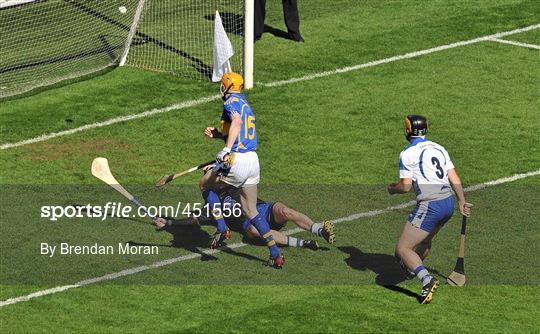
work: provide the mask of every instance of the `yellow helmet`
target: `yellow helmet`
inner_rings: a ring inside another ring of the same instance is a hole
[[[240,74],[232,72],[228,72],[223,75],[223,76],[221,80],[221,84],[220,89],[221,93],[224,95],[231,93],[239,93],[243,89],[244,83],[243,77]]]

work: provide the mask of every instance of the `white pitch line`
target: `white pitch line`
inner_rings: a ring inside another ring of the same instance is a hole
[[[524,32],[540,28],[540,24],[537,24],[513,30],[480,37],[474,39],[452,43],[428,49],[413,52],[379,60],[329,71],[322,72],[304,76],[280,81],[276,81],[269,83],[259,83],[263,86],[270,87],[280,86],[298,82],[307,81],[336,74],[349,72],[384,64],[406,59],[409,59],[421,56],[454,48],[491,40],[510,35]]]
[[[60,137],[96,128],[103,127],[122,122],[134,120],[172,111],[173,110],[179,110],[203,104],[220,99],[222,95],[213,95],[211,96],[204,97],[194,100],[192,100],[175,104],[162,108],[157,108],[137,114],[128,115],[114,118],[101,122],[96,122],[79,127],[63,131],[41,135],[37,137],[13,143],[7,143],[0,145],[1,150],[22,146],[39,142],[46,141],[53,138]]]
[[[524,43],[508,40],[496,38],[489,40],[491,41],[506,44],[523,47],[527,48],[540,50],[540,46],[538,45]]]
[[[312,80],[318,78],[348,72],[401,60],[413,58],[432,53],[494,39],[540,28],[540,24],[537,24],[509,31],[498,33],[464,41],[449,44],[396,56],[379,60],[357,65],[342,68],[331,71],[327,71],[281,81],[276,81],[268,83],[260,83],[261,86],[270,87],[280,86],[297,82]],[[164,108],[154,109],[138,114],[129,115],[110,119],[106,121],[93,123],[76,128],[53,133],[45,134],[29,139],[13,143],[5,143],[0,145],[0,150],[8,149],[45,141],[55,138],[72,134],[92,129],[151,116],[176,110],[192,107],[219,99],[219,94],[205,97],[172,105]]]
[[[101,276],[80,281],[74,284],[56,287],[49,289],[38,291],[27,295],[11,298],[0,302],[1,307],[31,300],[32,299],[65,291],[70,289],[112,280],[145,271],[170,265],[176,263],[201,257],[203,255],[211,255],[227,249],[235,249],[248,245],[244,243],[236,243],[213,250],[206,250],[201,253],[193,253],[174,258],[159,261],[148,265],[144,265]],[[414,205],[417,201],[410,201],[399,205],[393,206],[382,209],[359,213],[344,217],[338,218],[333,220],[334,224],[356,220],[360,218],[378,216],[389,212],[406,208]],[[464,189],[467,192],[483,189],[505,183],[511,182],[529,177],[540,175],[540,169],[530,172],[518,174],[508,177],[502,178],[471,186]],[[295,228],[283,232],[287,235],[303,232],[301,228]]]

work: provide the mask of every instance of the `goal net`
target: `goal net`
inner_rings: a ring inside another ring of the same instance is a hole
[[[230,59],[233,70],[243,73],[244,29],[244,2],[249,0],[0,0],[0,35],[2,39],[0,45],[0,98],[27,92],[35,88],[96,73],[121,64],[154,71],[165,72],[184,77],[206,80],[211,78],[214,22],[215,10],[219,11],[226,31],[233,45],[236,54]]]
[[[44,1],[32,0],[0,0],[0,34],[1,38],[0,49],[0,97],[10,96],[28,91],[34,88],[53,84],[63,80],[76,78],[100,71],[117,63],[124,47],[135,9],[137,5],[137,0],[123,1],[74,1],[54,0]]]
[[[202,79],[209,79],[212,74],[212,56],[214,35],[214,19],[216,10],[219,11],[224,27],[235,51],[235,55],[230,59],[233,70],[242,73],[243,67],[244,15],[244,0],[146,0],[142,16],[139,23],[137,33],[133,39],[127,59],[126,65],[157,71],[167,72],[186,77]]]

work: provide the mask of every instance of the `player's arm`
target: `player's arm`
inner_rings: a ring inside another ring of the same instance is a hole
[[[399,183],[392,183],[388,185],[387,190],[390,195],[399,194],[404,194],[408,193],[411,189],[413,180],[412,181],[413,175],[413,165],[408,156],[403,152],[399,156]]]
[[[394,194],[402,194],[407,193],[411,190],[413,181],[412,182],[412,178],[401,178],[399,182],[397,183],[393,183],[388,185],[387,189],[389,193],[389,194],[393,195]]]
[[[230,149],[231,149],[239,135],[241,130],[242,124],[243,123],[240,114],[237,113],[233,113],[231,117],[231,125],[229,130],[228,137],[226,143],[226,147]]]
[[[448,170],[448,178],[451,185],[457,197],[460,211],[463,216],[470,216],[471,209],[470,208],[471,205],[466,202],[461,180],[454,168]]]
[[[412,170],[413,170],[412,164],[409,157],[403,152],[400,154],[399,165],[399,172],[400,182],[396,183],[389,184],[387,188],[389,195],[398,194],[402,194],[407,193],[411,190],[413,182],[413,174]]]
[[[219,162],[227,161],[229,155],[234,144],[240,133],[242,125],[242,120],[240,114],[236,113],[231,115],[231,123],[226,141],[226,145],[216,156],[216,160]]]

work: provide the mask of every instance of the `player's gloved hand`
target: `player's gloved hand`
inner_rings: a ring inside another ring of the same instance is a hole
[[[219,247],[221,245],[222,241],[226,239],[230,239],[232,236],[232,235],[231,231],[227,229],[226,231],[222,233],[218,231],[216,231],[212,237],[211,241],[210,246],[211,249],[215,249]]]
[[[280,255],[281,256],[279,256],[275,258],[270,257],[268,261],[264,264],[267,266],[272,267],[277,269],[281,269],[283,266],[285,262],[285,261],[284,257]]]
[[[222,176],[226,174],[230,171],[230,165],[226,162],[216,162],[213,166],[213,173],[217,175]]]
[[[216,160],[218,163],[223,162],[227,162],[229,158],[231,150],[230,148],[226,147],[224,147],[216,156]]]

